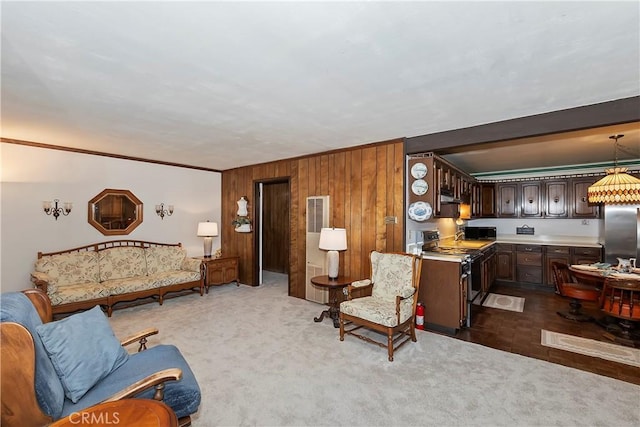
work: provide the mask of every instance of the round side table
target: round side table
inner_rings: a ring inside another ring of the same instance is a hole
[[[329,288],[329,309],[322,311],[319,317],[314,318],[315,323],[323,321],[325,315],[333,320],[334,327],[339,329],[339,306],[343,299],[341,296],[343,287],[344,288],[358,279],[347,276],[340,276],[335,279],[331,279],[326,275],[311,277],[311,283],[319,287],[325,288]]]

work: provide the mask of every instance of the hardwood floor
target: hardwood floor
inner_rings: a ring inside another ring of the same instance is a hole
[[[456,338],[490,347],[587,371],[640,385],[640,368],[543,346],[541,344],[541,329],[612,343],[604,335],[606,330],[594,322],[577,322],[565,319],[558,315],[556,311],[567,311],[569,301],[553,293],[510,286],[497,285],[490,289],[492,293],[516,296],[525,298],[524,312],[520,313],[474,305],[472,309],[472,326],[459,332]],[[583,303],[583,311],[597,318],[602,317],[595,303]]]

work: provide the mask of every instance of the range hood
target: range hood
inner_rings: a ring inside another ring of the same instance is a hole
[[[453,191],[448,189],[442,188],[440,192],[440,202],[443,204],[449,203],[460,204],[462,201],[459,199],[454,198],[454,194]]]

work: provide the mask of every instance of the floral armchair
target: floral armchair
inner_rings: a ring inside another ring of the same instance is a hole
[[[344,341],[345,334],[352,335],[371,343],[388,348],[388,361],[393,361],[394,351],[410,340],[416,343],[415,328],[415,314],[420,278],[422,260],[418,256],[401,253],[381,253],[373,250],[370,255],[371,269],[371,278],[355,282],[345,288],[347,299],[340,304],[340,340]],[[382,343],[368,336],[355,332],[362,328],[368,328],[387,335],[386,343]],[[366,295],[356,298],[352,297],[358,289],[358,295]]]

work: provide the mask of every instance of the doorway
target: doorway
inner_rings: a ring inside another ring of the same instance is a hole
[[[257,211],[256,235],[257,239],[256,250],[256,276],[258,280],[258,285],[269,284],[275,281],[281,282],[285,280],[289,284],[290,232],[290,182],[289,178],[256,182],[255,187],[258,212]]]

